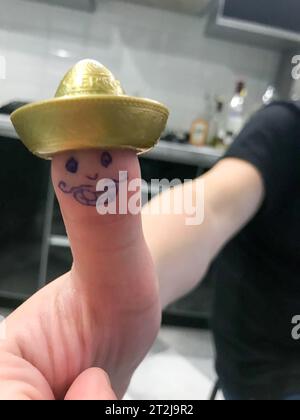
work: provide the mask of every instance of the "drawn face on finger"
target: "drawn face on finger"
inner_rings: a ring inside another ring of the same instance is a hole
[[[118,193],[120,181],[110,176],[110,168],[113,164],[113,157],[111,151],[93,151],[80,151],[72,153],[64,153],[62,164],[64,164],[64,174],[63,179],[59,180],[58,187],[64,194],[73,196],[76,201],[82,205],[91,207],[95,207],[99,198],[105,193],[112,199],[114,199]],[[97,191],[97,185],[100,180],[105,178],[110,179],[112,182],[111,192],[107,187],[105,191]]]

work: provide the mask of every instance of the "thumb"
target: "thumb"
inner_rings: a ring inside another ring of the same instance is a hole
[[[112,390],[110,381],[108,376],[103,370],[95,368],[91,368],[82,373],[74,382],[70,388],[64,400],[90,401],[88,400],[117,400],[117,398],[113,390]]]
[[[135,152],[128,150],[114,150],[110,151],[98,150],[82,150],[84,151],[64,152],[54,157],[52,165],[52,177],[54,186],[59,202],[71,245],[74,261],[74,269],[79,278],[88,278],[92,280],[96,275],[98,279],[100,274],[107,275],[112,269],[113,263],[109,264],[107,257],[108,253],[111,259],[116,250],[126,249],[128,244],[136,244],[138,249],[143,239],[140,209],[134,214],[128,212],[128,201],[137,196],[136,202],[140,207],[140,191],[128,192],[128,184],[134,179],[140,179],[140,169],[138,160]],[[115,203],[115,214],[99,214],[97,206],[101,198],[102,204],[106,201],[111,202],[112,208]],[[107,194],[97,190],[97,184],[105,179],[111,181],[114,192],[105,190]],[[120,215],[120,204],[123,200],[122,207],[127,207]],[[125,198],[121,199],[121,193],[125,189]]]

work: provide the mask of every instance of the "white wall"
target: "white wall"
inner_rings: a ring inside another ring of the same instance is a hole
[[[108,0],[101,0],[96,14],[89,14],[22,0],[0,0],[0,55],[6,56],[7,70],[7,80],[0,80],[0,103],[13,99],[37,100],[47,98],[53,95],[62,76],[77,60],[88,57],[97,59],[110,68],[122,82],[127,93],[140,95],[163,101],[169,106],[172,112],[170,127],[180,129],[189,129],[191,121],[203,111],[205,92],[221,94],[228,98],[232,95],[235,81],[240,78],[246,79],[249,90],[249,104],[250,108],[259,100],[268,83],[274,80],[280,56],[276,53],[266,50],[204,37],[205,19],[189,16]],[[68,58],[59,58],[53,54],[60,49],[68,51],[72,55]]]

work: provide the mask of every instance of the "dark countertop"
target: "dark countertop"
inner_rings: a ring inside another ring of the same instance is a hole
[[[208,147],[199,148],[195,146],[187,144],[182,144],[184,145],[164,141],[160,141],[156,147],[149,152],[143,155],[143,158],[184,164],[199,166],[209,170],[222,156],[224,152]],[[5,115],[0,115],[0,137],[19,138],[13,127],[9,117]]]

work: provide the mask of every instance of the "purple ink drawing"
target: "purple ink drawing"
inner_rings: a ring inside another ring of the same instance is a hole
[[[107,168],[111,165],[113,160],[112,161],[112,157],[110,153],[108,152],[103,152],[101,158],[101,162],[104,167]]]

